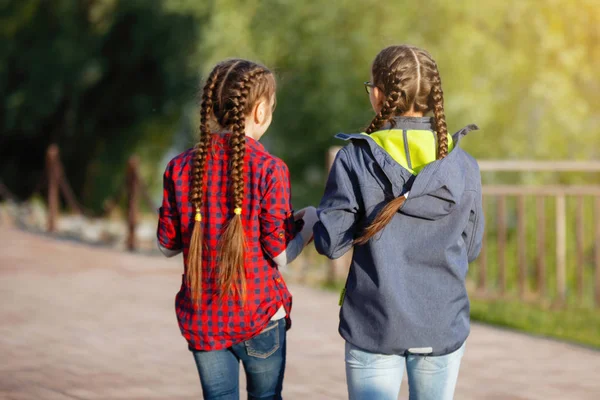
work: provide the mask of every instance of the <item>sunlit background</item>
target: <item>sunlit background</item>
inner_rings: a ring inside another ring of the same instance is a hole
[[[85,318],[83,306],[70,304],[55,281],[46,281],[45,265],[61,265],[67,251],[58,238],[99,245],[98,259],[78,248],[68,263],[69,273],[85,267],[90,258],[101,268],[103,256],[130,272],[145,259],[107,251],[107,247],[155,254],[156,207],[161,199],[162,174],[169,159],[194,145],[198,134],[198,97],[204,78],[216,63],[231,56],[262,62],[276,73],[278,85],[274,122],[262,141],[271,153],[283,159],[290,167],[294,208],[317,204],[323,192],[330,148],[344,144],[333,138],[337,132],[362,132],[374,116],[362,83],[370,78],[371,60],[388,44],[411,44],[428,50],[440,66],[446,115],[451,133],[473,122],[480,127],[460,142],[479,162],[514,160],[520,167],[504,172],[497,162],[483,172],[487,237],[482,255],[471,267],[468,278],[473,319],[600,348],[600,15],[600,0],[431,0],[409,1],[339,0],[0,0],[0,232],[23,247],[1,246],[0,273],[38,267],[42,275],[26,278],[34,286],[18,287],[19,272],[2,283],[0,345],[13,350],[18,339],[44,342],[33,332],[29,338],[21,324],[33,324],[36,318],[9,314],[22,307],[36,311],[39,303],[52,304],[55,314]],[[286,272],[286,279],[296,284],[338,290],[346,277],[345,261],[334,267],[310,248]],[[113,310],[139,309],[137,302],[154,295],[139,282],[141,292],[114,297]],[[112,297],[92,285],[94,280],[83,279],[85,290],[74,284],[80,304],[88,302],[87,289],[108,302]],[[155,282],[153,287],[172,295],[178,289],[181,260],[176,260],[176,286]],[[49,230],[51,242],[38,243],[39,238],[10,230],[15,227],[45,235]],[[186,364],[190,387],[197,388],[192,364]],[[102,347],[113,339],[102,338],[85,345]],[[65,346],[62,355],[74,350],[59,338],[53,343]],[[75,328],[68,331],[76,337],[93,338]],[[72,372],[48,368],[60,379]],[[165,261],[155,257],[143,262],[144,267]],[[104,324],[117,332],[118,325],[107,317]],[[19,368],[12,371],[17,381],[25,376]],[[525,161],[550,161],[546,164],[521,164]],[[481,369],[472,363],[466,372]],[[46,398],[43,394],[17,398]],[[13,359],[22,360],[16,349]]]
[[[193,145],[197,135],[197,97],[202,77],[221,59],[238,56],[262,62],[275,71],[279,80],[278,103],[273,125],[264,140],[270,151],[284,159],[291,168],[295,204],[301,207],[319,201],[325,172],[325,154],[336,133],[362,131],[373,115],[361,82],[369,79],[370,64],[378,51],[388,44],[409,43],[430,50],[441,70],[450,131],[473,122],[482,129],[463,143],[477,159],[600,159],[600,94],[600,3],[594,0],[422,1],[418,2],[342,1],[280,1],[110,0],[79,1],[3,0],[0,24],[0,93],[3,105],[0,112],[0,177],[21,199],[30,196],[43,174],[44,152],[50,143],[58,143],[71,184],[83,203],[96,210],[114,192],[126,158],[134,153],[140,156],[146,178],[152,182],[155,196],[166,157]]]

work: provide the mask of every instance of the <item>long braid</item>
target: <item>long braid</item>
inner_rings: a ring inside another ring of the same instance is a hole
[[[424,113],[433,110],[435,121],[435,128],[438,139],[437,159],[443,159],[448,154],[448,146],[447,129],[443,104],[443,93],[437,65],[426,51],[410,46],[392,46],[380,51],[373,64],[372,74],[376,84],[383,85],[388,94],[381,110],[374,118],[366,132],[370,134],[380,129],[386,121],[392,122],[395,115],[400,115],[410,110]],[[372,223],[366,227],[363,233],[353,244],[360,245],[365,244],[390,222],[404,203],[406,197],[400,196],[388,201],[378,213]],[[396,97],[399,92],[401,97]]]
[[[381,109],[373,119],[366,131],[366,133],[370,134],[380,129],[387,122],[391,121],[398,111],[404,112],[400,106],[402,97],[401,79],[394,73],[390,73],[389,76],[391,79],[390,90]]]
[[[237,292],[242,303],[246,298],[245,249],[245,235],[241,215],[243,207],[244,191],[244,159],[246,150],[245,117],[247,110],[249,94],[259,76],[268,73],[266,69],[258,67],[244,75],[234,86],[229,97],[231,108],[228,110],[225,123],[231,127],[232,134],[230,139],[231,159],[231,186],[234,210],[234,214],[222,234],[218,252],[220,265],[218,283],[222,290],[221,295]]]
[[[209,76],[203,90],[200,111],[201,120],[200,127],[200,138],[195,148],[193,162],[190,200],[194,209],[194,226],[190,242],[186,275],[186,281],[190,289],[192,298],[195,304],[199,304],[202,288],[202,257],[203,235],[202,211],[203,199],[203,179],[205,174],[206,160],[208,154],[210,150],[211,140],[211,133],[209,127],[209,122],[212,114],[214,91],[217,85],[220,71],[219,66],[216,66]]]
[[[442,159],[448,155],[448,133],[445,115],[443,92],[439,72],[434,75],[432,85],[431,92],[432,106],[435,120],[436,130],[438,140],[437,159]]]
[[[391,122],[397,113],[402,113],[406,111],[406,105],[404,101],[402,90],[402,81],[398,72],[393,72],[388,74],[390,81],[390,91],[380,111],[375,117],[366,131],[366,133],[370,134],[378,130],[387,122]],[[377,215],[374,221],[366,228],[361,236],[353,242],[358,245],[367,243],[375,234],[381,230],[388,224],[404,201],[404,196],[390,200]]]

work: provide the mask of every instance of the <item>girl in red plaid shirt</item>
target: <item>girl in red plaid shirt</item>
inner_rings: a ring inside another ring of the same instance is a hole
[[[300,253],[312,236],[312,228],[317,219],[315,209],[311,207],[292,213],[288,167],[283,161],[269,154],[258,141],[270,125],[275,102],[276,83],[273,74],[265,67],[249,61],[234,59],[217,64],[208,77],[202,94],[200,136],[198,144],[169,162],[164,175],[164,192],[157,234],[160,249],[169,257],[183,251],[184,271],[181,287],[176,297],[176,313],[181,331],[194,355],[205,399],[237,399],[239,395],[239,361],[243,362],[247,378],[248,399],[280,399],[285,365],[286,331],[290,327],[291,296],[278,269],[290,262]]]

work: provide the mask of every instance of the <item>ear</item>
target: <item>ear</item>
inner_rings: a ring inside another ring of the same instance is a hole
[[[256,125],[261,125],[268,119],[268,115],[269,107],[267,103],[264,99],[259,99],[256,103],[253,110],[252,115],[253,120]]]
[[[377,87],[374,87],[373,90],[373,94],[376,101],[376,103],[379,109],[382,107],[385,100],[385,95],[383,91]]]

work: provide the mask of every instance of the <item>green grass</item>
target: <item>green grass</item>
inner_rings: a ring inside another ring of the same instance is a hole
[[[471,299],[471,320],[506,327],[530,333],[585,345],[600,349],[600,311],[587,308],[578,308],[572,307],[561,309],[553,309],[549,307],[506,300],[487,300]]]

